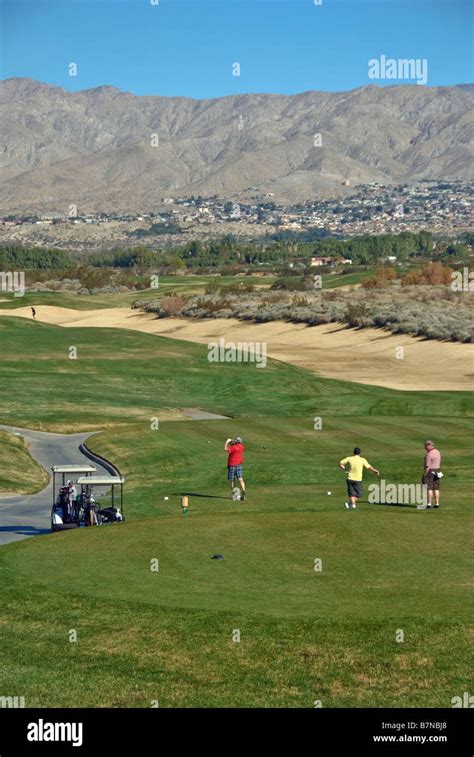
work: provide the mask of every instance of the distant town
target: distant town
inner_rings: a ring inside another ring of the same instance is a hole
[[[215,234],[221,225],[221,233],[235,233],[240,236],[248,234],[253,237],[260,234],[313,231],[325,235],[349,236],[370,233],[376,235],[428,229],[433,233],[454,234],[472,229],[472,202],[474,183],[465,181],[448,182],[424,180],[415,185],[386,186],[376,183],[357,186],[349,197],[326,200],[315,200],[283,206],[277,203],[272,193],[250,195],[251,199],[243,201],[227,201],[217,197],[163,197],[160,206],[136,214],[105,212],[85,213],[72,204],[64,214],[54,212],[39,214],[9,214],[0,218],[2,227],[71,225],[133,224],[128,234],[133,237],[174,236],[197,229],[203,236],[208,226],[210,236]],[[249,187],[246,191],[247,196],[257,188]]]

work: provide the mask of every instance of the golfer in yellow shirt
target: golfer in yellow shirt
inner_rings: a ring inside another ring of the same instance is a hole
[[[364,469],[367,469],[378,476],[380,471],[372,467],[366,459],[360,456],[361,450],[358,446],[353,450],[353,456],[349,456],[343,459],[339,463],[339,467],[347,473],[347,489],[349,502],[345,502],[345,507],[355,509],[357,505],[357,501],[363,494],[363,487],[362,482]]]

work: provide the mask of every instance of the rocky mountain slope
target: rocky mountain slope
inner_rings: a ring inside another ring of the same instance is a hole
[[[448,180],[473,178],[472,142],[474,93],[470,84],[451,87],[426,87],[415,85],[385,87],[369,86],[346,92],[332,93],[312,91],[294,95],[253,94],[201,100],[180,97],[138,96],[106,86],[74,93],[28,79],[11,79],[0,82],[0,211],[42,209],[65,211],[72,202],[81,210],[151,210],[165,197],[197,195],[244,199],[271,192],[279,202],[331,196],[350,191],[354,185],[374,181],[385,183],[409,182],[423,178]]]

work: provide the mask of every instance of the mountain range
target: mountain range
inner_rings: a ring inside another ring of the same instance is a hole
[[[0,212],[47,210],[66,213],[71,203],[81,211],[152,211],[165,197],[210,196],[239,200],[268,195],[281,202],[293,202],[351,193],[355,185],[373,182],[388,184],[412,183],[421,179],[473,180],[474,85],[431,87],[417,85],[369,86],[346,92],[309,91],[294,95],[246,94],[203,100],[180,97],[139,96],[108,86],[73,92],[29,79],[17,78],[0,81]]]

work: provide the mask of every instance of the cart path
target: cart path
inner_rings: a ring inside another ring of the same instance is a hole
[[[41,491],[35,494],[28,495],[0,496],[0,545],[20,540],[31,536],[50,532],[50,517],[52,502],[52,475],[47,486]],[[78,446],[98,431],[72,434],[60,434],[26,429],[4,425],[0,425],[0,430],[14,434],[18,433],[27,441],[29,454],[50,474],[52,465],[80,464],[86,462],[91,464],[91,460],[82,454]],[[95,463],[100,474],[109,475],[105,468]]]
[[[193,420],[231,420],[230,416],[226,416],[213,413],[212,412],[204,411],[199,408],[183,408],[183,414]]]

